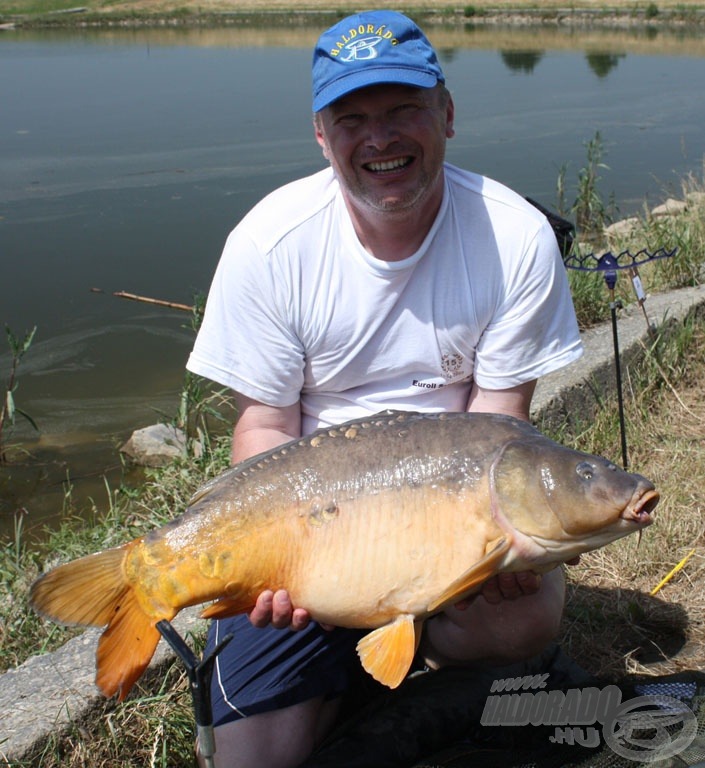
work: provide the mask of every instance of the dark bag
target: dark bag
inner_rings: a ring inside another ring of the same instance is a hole
[[[575,234],[575,226],[569,221],[549,210],[531,198],[527,197],[525,199],[542,213],[546,216],[554,232],[561,254],[564,259],[569,255],[573,246]]]

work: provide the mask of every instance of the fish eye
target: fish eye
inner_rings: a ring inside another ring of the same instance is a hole
[[[584,461],[577,464],[576,468],[576,472],[582,479],[589,480],[593,479],[594,472],[594,468],[592,464],[586,461]]]

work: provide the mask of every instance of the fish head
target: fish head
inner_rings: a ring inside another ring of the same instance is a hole
[[[554,552],[558,561],[602,546],[630,533],[642,530],[653,522],[653,512],[659,500],[659,494],[652,483],[641,475],[624,471],[605,458],[573,450],[543,437],[532,437],[513,441],[504,446],[491,469],[491,486],[493,514],[500,526],[528,537],[544,551]]]

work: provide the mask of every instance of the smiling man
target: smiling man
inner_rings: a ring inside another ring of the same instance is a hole
[[[453,136],[453,102],[445,86],[439,84],[427,90],[399,84],[385,84],[365,88],[351,93],[315,114],[316,136],[339,181],[349,214],[361,243],[379,258],[392,261],[404,258],[415,252],[433,223],[443,198],[444,183],[443,166],[446,139]],[[415,229],[421,240],[410,239],[407,224],[409,216],[423,215],[422,221],[415,218]]]
[[[405,15],[388,11],[369,11],[344,19],[321,36],[313,55],[314,132],[330,167],[273,192],[246,215],[229,236],[211,288],[204,320],[187,367],[233,389],[239,410],[231,455],[235,463],[319,428],[392,408],[421,411],[493,411],[527,419],[536,379],[577,359],[582,347],[555,236],[544,216],[515,193],[494,181],[445,163],[445,142],[453,136],[454,105],[434,50],[421,30]],[[235,637],[217,659],[212,689],[218,768],[292,768],[303,763],[330,729],[361,672],[354,648],[361,633],[311,623],[305,606],[292,606],[287,592],[264,590],[250,616],[213,622],[209,636],[210,647],[231,630]],[[448,664],[514,665],[498,677],[541,673],[540,652],[557,634],[563,603],[563,574],[557,569],[540,579],[532,573],[506,574],[485,584],[482,594],[426,621],[417,665],[432,670]]]

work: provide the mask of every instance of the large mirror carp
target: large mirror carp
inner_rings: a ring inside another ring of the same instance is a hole
[[[578,452],[551,441],[526,422],[502,415],[457,413],[433,414],[390,412],[321,430],[241,463],[201,487],[182,516],[135,541],[61,565],[36,580],[30,598],[37,612],[63,624],[106,626],[97,649],[97,684],[104,694],[124,697],[150,661],[160,636],[156,623],[173,618],[183,607],[214,600],[202,615],[213,619],[250,610],[261,590],[287,588],[294,605],[307,609],[316,620],[331,625],[371,629],[357,647],[363,666],[372,676],[392,688],[400,684],[411,665],[424,619],[478,590],[484,581],[501,571],[547,571],[585,551],[596,549],[650,524],[659,496],[651,482],[636,474],[625,472],[606,459]]]

